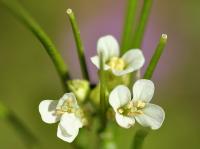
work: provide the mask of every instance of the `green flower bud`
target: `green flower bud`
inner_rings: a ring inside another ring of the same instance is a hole
[[[79,102],[84,102],[84,101],[86,98],[88,94],[90,89],[89,84],[89,82],[85,80],[80,80],[76,79],[78,80],[73,80],[67,81],[67,84],[70,90],[70,91],[74,93]]]

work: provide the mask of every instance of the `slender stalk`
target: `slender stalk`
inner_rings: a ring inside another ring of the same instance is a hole
[[[154,71],[159,60],[161,55],[162,54],[167,41],[167,36],[166,34],[162,34],[162,35],[156,49],[154,54],[150,62],[150,64],[149,64],[145,73],[144,76],[145,79],[151,79]],[[142,149],[143,144],[146,137],[147,136],[149,131],[145,129],[141,129],[137,131],[135,137],[134,136],[134,141],[132,147],[134,149]]]
[[[132,48],[140,48],[141,46],[144,34],[147,23],[150,13],[151,8],[153,1],[154,0],[144,0],[144,1],[141,13],[139,20],[139,22],[136,28],[135,34],[133,38],[134,39],[132,44]]]
[[[142,149],[144,141],[149,132],[150,131],[145,129],[141,129],[136,132],[132,146],[132,148],[130,149]]]
[[[67,11],[66,12],[69,18],[73,32],[77,48],[77,52],[79,57],[80,63],[81,68],[84,79],[89,80],[89,76],[88,74],[86,62],[84,54],[84,47],[82,41],[81,42],[80,32],[75,16],[72,10],[71,9],[67,9]]]
[[[101,125],[102,125],[99,131],[100,132],[101,132],[105,129],[106,125],[106,87],[105,82],[106,84],[105,79],[104,67],[103,58],[103,53],[100,53],[100,77],[99,75],[100,79],[100,102],[101,118],[101,122],[102,120]]]
[[[124,25],[123,33],[122,38],[121,47],[122,53],[125,53],[130,47],[132,40],[131,38],[133,33],[133,27],[135,19],[136,13],[137,0],[128,0],[125,18]]]
[[[46,51],[50,57],[55,66],[58,73],[65,89],[67,90],[67,88],[65,84],[66,81],[69,77],[67,66],[65,64],[60,54],[51,40],[39,25],[29,14],[19,3],[17,0],[0,0],[1,3],[20,21],[32,32],[41,43],[44,47]]]
[[[159,60],[161,56],[161,54],[162,54],[167,42],[167,36],[166,34],[162,34],[162,35],[158,44],[155,50],[154,55],[153,55],[149,64],[145,72],[144,77],[146,79],[150,79],[152,76],[154,72]]]
[[[6,120],[15,130],[19,136],[20,136],[22,141],[23,141],[27,148],[33,148],[37,146],[39,142],[35,136],[27,127],[15,114],[4,105],[1,102],[0,105],[0,119]]]

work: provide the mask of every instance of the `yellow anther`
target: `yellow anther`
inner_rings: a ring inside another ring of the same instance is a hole
[[[124,110],[121,108],[119,108],[118,111],[120,114],[123,114]]]
[[[137,101],[135,104],[136,107],[139,108],[144,108],[146,104],[145,102],[141,101]]]
[[[133,113],[137,111],[137,108],[135,107],[131,107],[130,110],[131,113]]]
[[[126,64],[125,63],[123,59],[121,58],[116,57],[112,57],[108,63],[108,65],[113,69],[118,70],[121,71],[119,70],[124,70]]]
[[[141,110],[137,110],[135,113],[135,115],[138,115],[143,114],[143,111]]]

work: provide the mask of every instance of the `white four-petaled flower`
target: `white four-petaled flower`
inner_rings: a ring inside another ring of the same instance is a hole
[[[78,134],[79,130],[83,125],[83,114],[77,103],[76,98],[73,93],[67,93],[63,95],[63,97],[58,100],[46,100],[42,101],[39,105],[39,111],[41,115],[42,120],[47,123],[51,124],[60,121],[59,125],[58,123],[57,136],[61,139],[65,141],[70,142],[71,142],[75,139]]]
[[[163,122],[165,117],[165,113],[163,109],[159,106],[154,104],[149,103],[153,96],[154,92],[154,85],[152,81],[144,79],[143,79],[136,81],[133,87],[133,98],[131,98],[131,94],[129,89],[126,86],[122,85],[117,86],[111,93],[109,97],[109,102],[110,104],[113,108],[115,112],[115,117],[117,122],[120,126],[125,128],[129,128],[134,125],[135,121],[135,120],[140,124],[145,127],[151,127],[151,129],[159,129],[161,126]]]
[[[100,68],[99,61],[100,61],[99,58],[100,53],[104,54],[103,55],[104,69],[106,70],[111,69],[114,75],[119,76],[135,71],[139,69],[143,66],[145,61],[142,51],[138,49],[132,49],[127,52],[121,57],[120,58],[119,45],[117,41],[113,36],[109,35],[102,37],[98,40],[97,47],[97,53],[98,55],[91,58],[92,63],[98,68]]]

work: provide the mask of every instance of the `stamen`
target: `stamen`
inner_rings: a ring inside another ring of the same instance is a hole
[[[137,108],[144,108],[146,104],[145,102],[139,100],[139,101],[136,102],[135,105]]]
[[[136,116],[142,114],[143,114],[142,108],[143,109],[145,107],[146,103],[142,101],[139,101],[135,102],[131,101],[129,103],[122,107],[117,110],[119,113],[123,115],[133,117],[131,116]]]
[[[113,69],[118,70],[121,71],[119,70],[124,70],[125,66],[125,63],[123,59],[121,58],[116,57],[112,57],[108,63],[108,65]]]
[[[118,111],[120,114],[123,114],[124,110],[121,108],[119,108]]]

